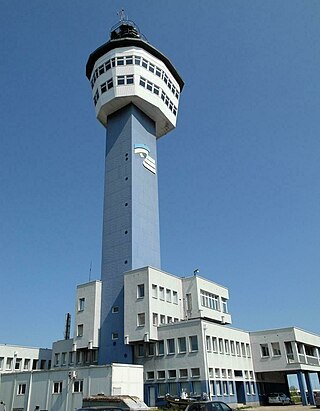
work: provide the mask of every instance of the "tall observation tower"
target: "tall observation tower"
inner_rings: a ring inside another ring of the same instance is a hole
[[[123,19],[119,23],[111,29],[110,40],[95,50],[89,57],[86,67],[86,74],[91,83],[93,100],[97,118],[107,128],[105,162],[105,186],[103,220],[102,261],[101,275],[102,287],[101,325],[99,363],[104,364],[113,362],[128,363],[132,362],[131,346],[125,344],[124,327],[123,272],[149,265],[160,269],[160,251],[156,140],[173,129],[176,125],[180,92],[185,84],[168,58],[146,41],[133,22]]]

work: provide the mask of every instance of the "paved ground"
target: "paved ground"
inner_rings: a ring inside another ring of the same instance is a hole
[[[272,406],[264,406],[252,407],[252,410],[267,411],[307,411],[312,410],[314,411],[318,409],[315,406],[311,405],[306,406],[298,405],[289,405],[281,406],[283,405],[276,406],[278,405],[274,405]],[[250,410],[250,408],[247,409]]]

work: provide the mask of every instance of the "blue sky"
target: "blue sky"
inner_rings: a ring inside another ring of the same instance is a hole
[[[52,341],[63,337],[65,312],[74,312],[75,286],[89,280],[89,268],[92,260],[92,279],[100,276],[105,131],[95,118],[90,86],[85,76],[85,64],[90,53],[108,39],[110,27],[118,21],[116,12],[123,7],[151,43],[169,57],[185,80],[185,88],[181,97],[177,128],[158,142],[158,169],[160,200],[162,268],[177,275],[188,276],[198,267],[201,275],[228,287],[230,291],[230,309],[235,327],[250,331],[294,325],[319,334],[320,248],[320,80],[320,4],[318,0],[168,1],[83,1],[3,0],[0,21],[2,31],[0,77],[1,86],[0,103],[0,240],[1,314],[0,342],[50,347]]]

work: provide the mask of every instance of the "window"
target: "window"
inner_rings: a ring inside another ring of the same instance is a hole
[[[172,291],[172,299],[174,304],[178,304],[178,295],[177,291]]]
[[[69,354],[69,363],[70,365],[74,363],[74,352],[70,351]]]
[[[83,335],[83,328],[84,328],[83,324],[79,324],[77,328],[77,337],[82,337]]]
[[[138,344],[137,349],[137,356],[140,357],[144,357],[144,345],[142,344]]]
[[[231,381],[229,381],[229,395],[234,395],[234,391],[233,382]]]
[[[230,354],[229,343],[229,341],[228,340],[224,340],[225,346],[225,352],[228,356]]]
[[[220,378],[220,369],[219,368],[215,368],[215,376],[216,378]]]
[[[85,298],[79,298],[78,309],[78,311],[83,311],[85,307]]]
[[[112,309],[112,313],[118,313],[119,311],[119,307],[117,306],[113,306]]]
[[[117,84],[120,85],[124,85],[125,83],[125,77],[124,75],[122,76],[117,76]]]
[[[61,354],[61,363],[62,365],[66,365],[66,354],[68,353],[64,352]]]
[[[230,341],[230,347],[232,356],[233,355],[235,355],[235,345],[234,341]]]
[[[147,380],[153,380],[154,378],[154,371],[150,371],[148,372],[147,373],[147,378],[146,376]]]
[[[154,73],[155,67],[153,64],[149,63],[149,71],[153,73]]]
[[[59,366],[59,356],[60,358],[59,354],[60,353],[55,353],[54,366]]]
[[[149,91],[153,91],[152,90],[153,83],[149,81],[147,81],[147,87],[146,87]]]
[[[234,376],[237,377],[242,377],[243,373],[242,374],[242,370],[234,370]]]
[[[236,342],[236,352],[237,356],[238,356],[242,355],[240,353],[240,343],[238,342]]]
[[[246,369],[244,372],[245,379],[248,379],[249,377],[248,371]]]
[[[160,379],[165,379],[165,371],[163,370],[159,370],[157,373],[157,378]]]
[[[6,370],[11,370],[13,365],[13,358],[9,357],[7,357],[6,366]]]
[[[216,390],[217,396],[221,396],[222,395],[221,392],[222,392],[221,387],[221,381],[217,381],[216,384]]]
[[[144,291],[144,284],[140,284],[138,285],[137,286],[137,298],[143,298],[145,294]]]
[[[144,326],[145,324],[145,313],[138,313],[137,320],[137,325],[140,326]]]
[[[172,317],[170,316],[167,317],[167,322],[168,324],[173,322]]]
[[[73,392],[76,393],[82,393],[83,391],[83,380],[75,380],[73,384]]]
[[[190,350],[191,352],[198,351],[198,341],[197,336],[190,336],[189,338]]]
[[[178,352],[181,353],[186,353],[186,338],[184,337],[179,337],[178,340]]]
[[[124,64],[124,57],[117,57],[117,66],[125,65]]]
[[[219,351],[222,355],[224,353],[223,340],[222,338],[219,338]]]
[[[118,333],[114,332],[112,334],[112,340],[117,340],[118,338]]]
[[[214,373],[213,368],[209,368],[209,378],[214,378]]]
[[[170,355],[175,354],[175,345],[173,337],[172,339],[167,339],[167,354]]]
[[[160,285],[159,290],[159,296],[160,300],[164,300],[164,287],[161,287]]]
[[[223,298],[221,298],[222,308],[222,312],[224,313],[228,313],[227,299]]]
[[[244,343],[241,343],[241,353],[244,358],[246,356],[245,345]]]
[[[273,342],[275,343],[271,343],[272,350],[273,356],[280,356],[281,354],[280,348],[280,344],[277,342]]]
[[[171,291],[170,289],[166,289],[166,301],[170,303],[171,303]]]
[[[53,394],[60,394],[62,391],[62,381],[57,381],[59,382],[53,382]]]
[[[153,298],[157,298],[158,296],[158,289],[157,285],[153,284],[152,285],[152,296]]]
[[[127,56],[126,59],[126,65],[130,65],[133,64],[133,56]]]
[[[153,93],[159,96],[159,87],[155,85],[154,85],[153,89]]]
[[[15,365],[15,370],[20,370],[21,365],[22,361],[22,358],[16,358]]]
[[[191,368],[191,376],[192,378],[196,378],[200,377],[200,368]]]
[[[247,358],[248,356],[250,359],[251,355],[250,346],[247,342],[246,347]]]
[[[254,382],[251,382],[251,394],[254,395],[255,395],[255,386]]]
[[[24,370],[29,370],[30,368],[30,359],[25,359],[24,362]],[[0,367],[1,369],[1,365]]]
[[[167,384],[161,383],[159,384],[158,385],[158,397],[164,397],[167,393]]]
[[[226,378],[227,376],[226,369],[223,369],[221,370],[222,378]]]
[[[158,314],[157,313],[153,313],[153,324],[154,326],[158,326]]]
[[[206,350],[209,352],[211,352],[211,338],[210,336],[206,336]]]
[[[156,67],[156,75],[159,77],[161,77],[161,74],[162,70],[160,68]]]
[[[217,339],[216,337],[212,337],[212,346],[213,352],[217,352],[218,351],[217,346]]]
[[[26,384],[24,383],[22,383],[18,385],[18,387],[17,394],[20,395],[24,395],[26,392]]]
[[[148,61],[146,59],[142,58],[142,66],[145,68],[149,67],[148,66]]]
[[[269,357],[269,351],[268,344],[260,344],[261,354],[262,357]]]
[[[228,378],[232,378],[232,369],[228,369],[227,372]]]
[[[246,391],[247,395],[251,395],[250,386],[249,382],[246,382],[245,385],[246,387]]]
[[[220,311],[219,296],[216,295],[205,291],[204,290],[200,290],[200,294],[201,304],[203,306],[211,309]]]
[[[228,385],[227,381],[223,381],[223,395],[228,395]]]
[[[171,379],[175,379],[176,377],[176,370],[168,370],[168,378]]]
[[[0,369],[3,369],[4,357],[0,357]]]
[[[150,356],[154,356],[155,354],[155,343],[149,343],[148,348],[148,355]]]
[[[134,57],[135,63],[133,64],[137,65],[140,65],[141,63],[141,57],[137,56]]]
[[[164,340],[159,340],[158,343],[158,356],[164,355]]]
[[[162,315],[161,313],[160,318],[160,324],[165,324],[165,315]]]
[[[182,378],[188,378],[188,370],[186,369],[179,369],[179,377]]]

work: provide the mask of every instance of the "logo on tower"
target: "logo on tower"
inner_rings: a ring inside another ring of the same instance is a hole
[[[147,145],[143,144],[135,144],[134,147],[134,153],[140,155],[140,157],[144,158],[143,165],[144,167],[154,174],[156,174],[156,163],[154,159],[149,155],[150,151],[150,150]]]

